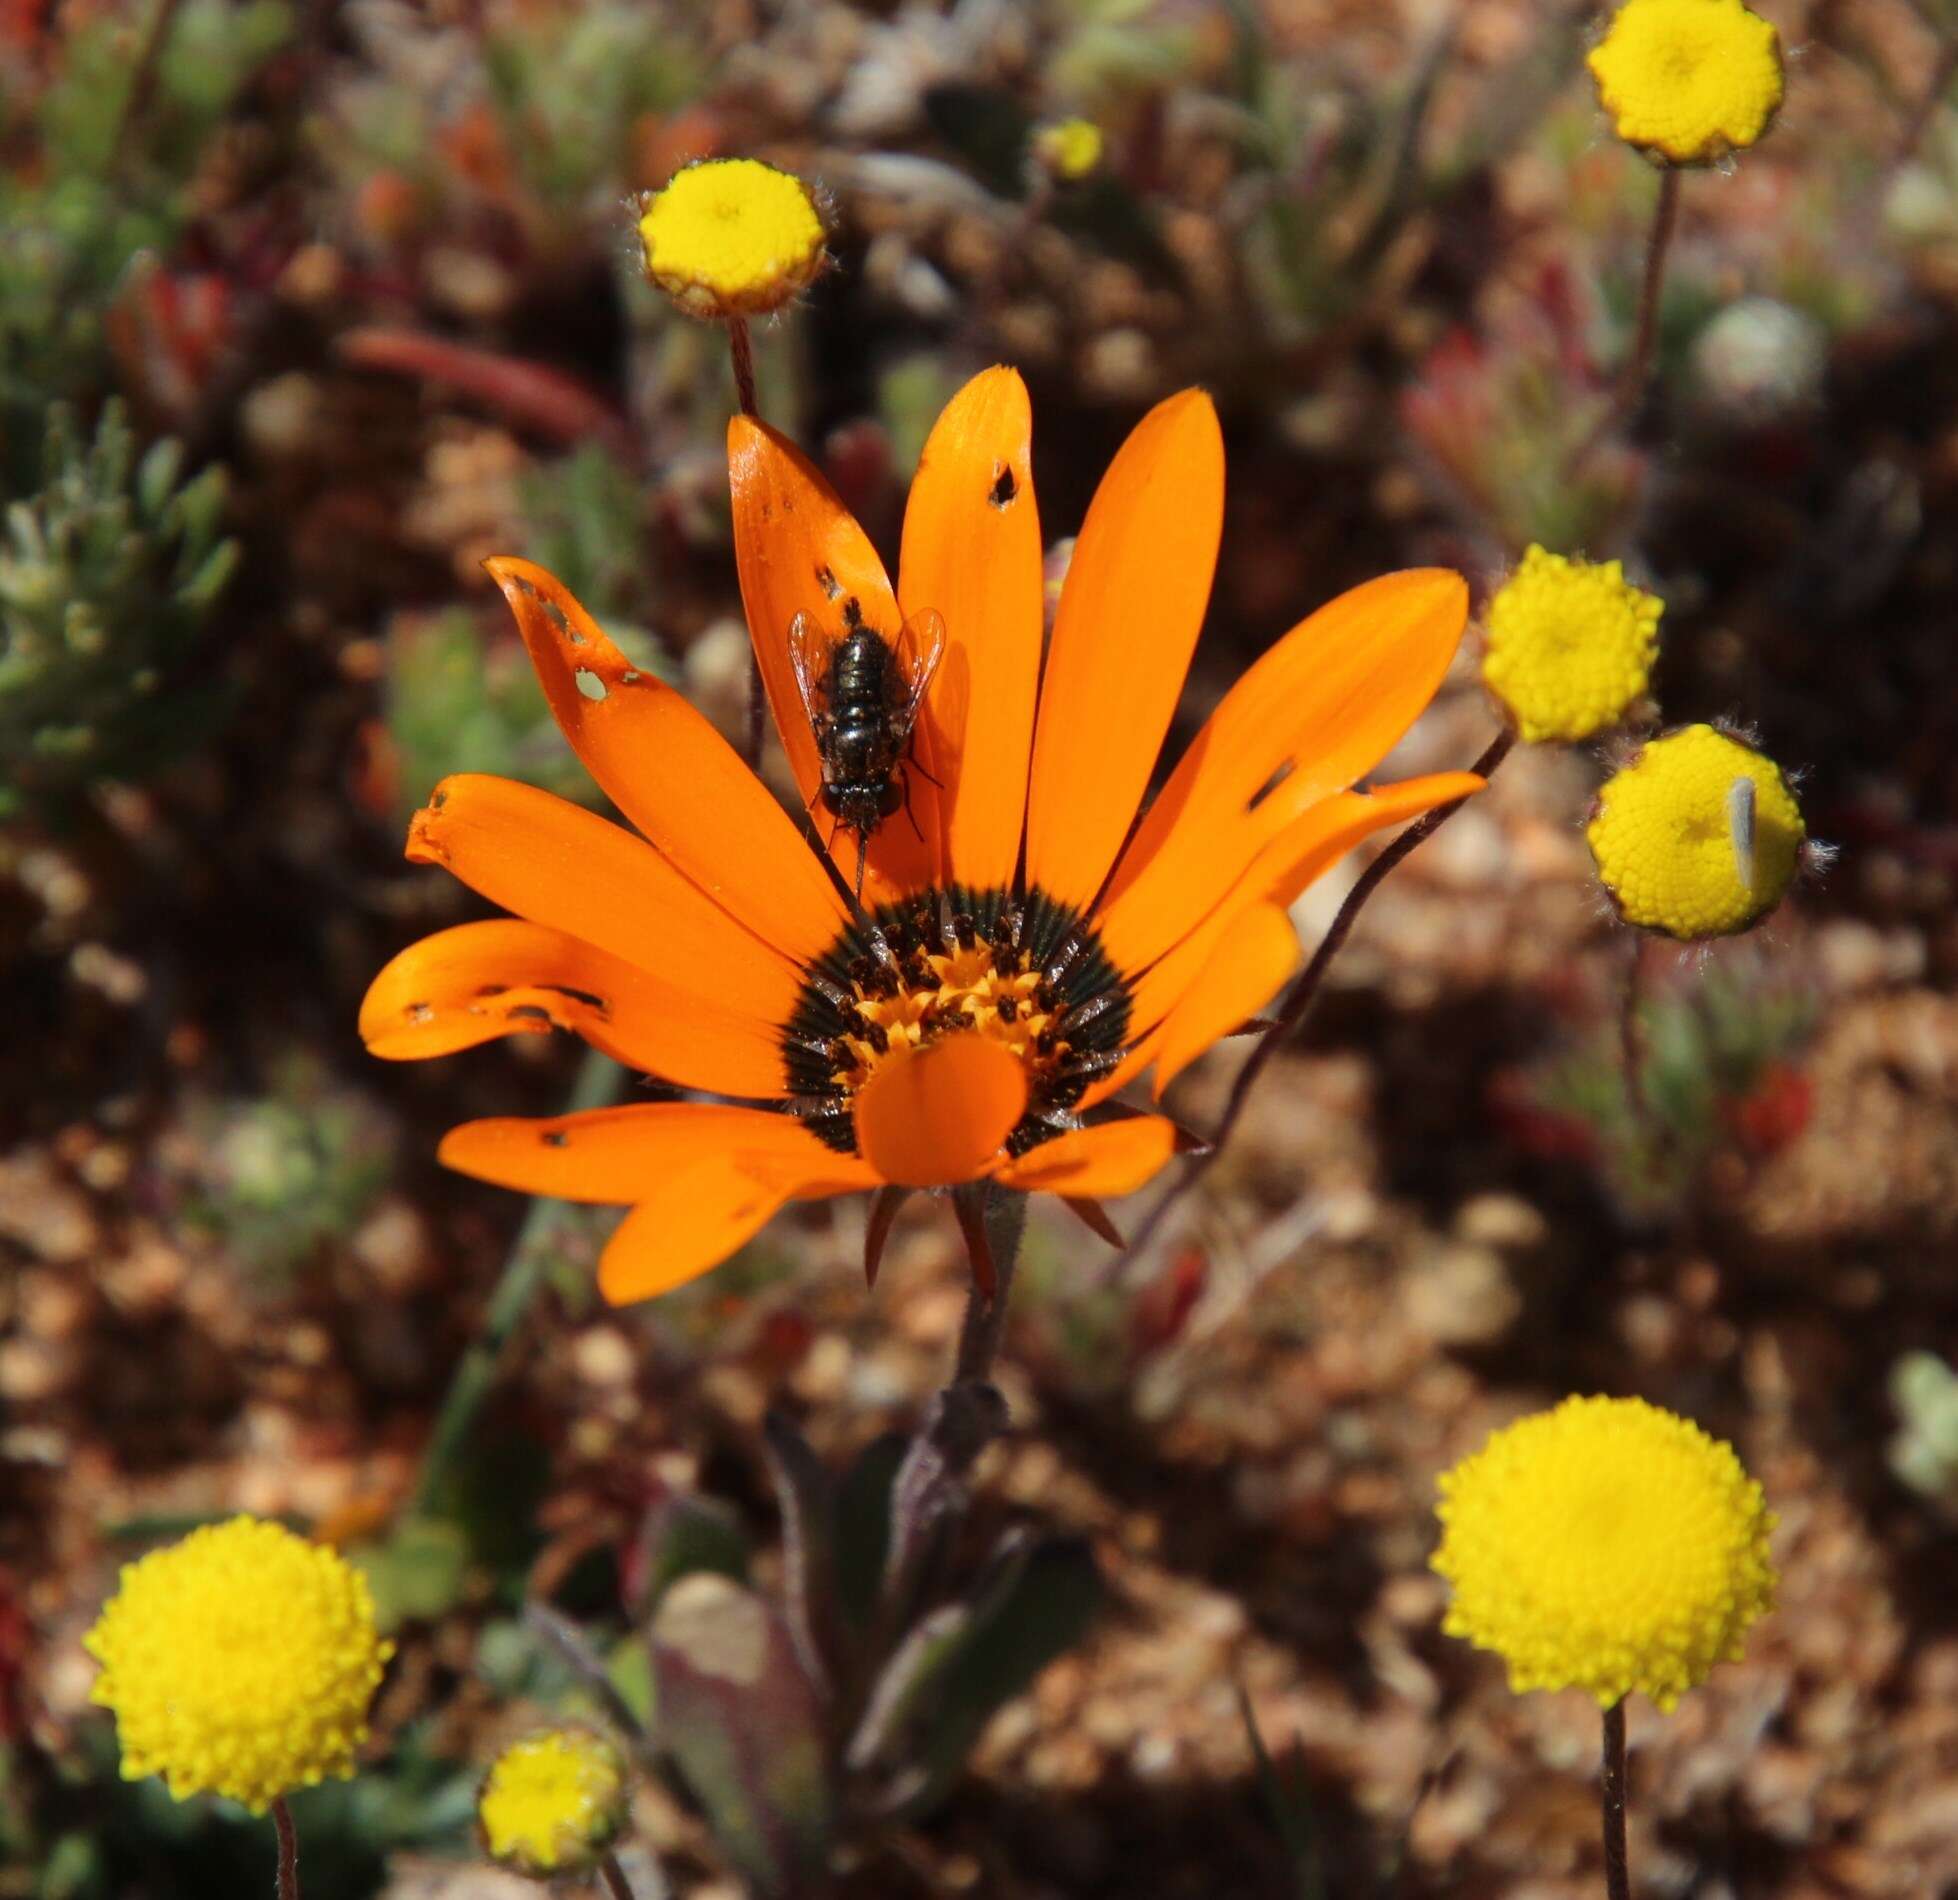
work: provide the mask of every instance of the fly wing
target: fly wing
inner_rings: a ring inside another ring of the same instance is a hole
[[[791,622],[787,642],[793,673],[806,716],[820,747],[829,723],[828,683],[832,640],[810,615],[798,612]]]
[[[1756,783],[1750,775],[1742,774],[1733,781],[1727,796],[1727,812],[1736,868],[1742,886],[1751,894],[1756,886]]]
[[[906,740],[914,727],[925,694],[944,651],[945,634],[943,616],[929,609],[912,616],[903,626],[895,644],[896,661],[905,683],[905,698],[894,714],[894,726],[899,742]]]

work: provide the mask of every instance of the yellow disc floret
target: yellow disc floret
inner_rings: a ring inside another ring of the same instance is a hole
[[[1592,563],[1570,559],[1533,545],[1489,606],[1483,677],[1528,742],[1583,740],[1618,722],[1647,689],[1664,603],[1625,581],[1621,562]]]
[[[1603,107],[1619,137],[1658,160],[1683,165],[1707,164],[1756,142],[1768,128],[1784,97],[1784,67],[1777,29],[1737,0],[1627,0],[1587,60]]]
[[[378,1639],[368,1582],[335,1552],[270,1522],[241,1517],[197,1532],[122,1569],[119,1588],[84,1641],[101,1666],[91,1699],[115,1712],[125,1779],[161,1774],[176,1799],[211,1791],[260,1812],[276,1797],[327,1778],[351,1776],[354,1750],[367,1738],[366,1712],[393,1645]]]
[[[1497,1432],[1439,1481],[1442,1540],[1432,1565],[1453,1587],[1444,1630],[1504,1656],[1513,1691],[1581,1687],[1607,1708],[1637,1689],[1666,1711],[1720,1661],[1738,1659],[1746,1630],[1771,1607],[1776,1580],[1766,1542],[1775,1520],[1732,1449],[1689,1421],[1640,1400],[1574,1397]]]
[[[691,314],[709,319],[764,314],[790,301],[820,273],[825,261],[825,228],[810,188],[793,175],[753,159],[708,160],[685,168],[645,204],[639,227],[648,277]]]
[[[1041,126],[1034,135],[1033,150],[1038,163],[1054,177],[1069,181],[1080,180],[1094,171],[1101,161],[1104,149],[1104,134],[1091,120],[1075,117]]]
[[[1805,832],[1802,814],[1778,765],[1752,748],[1706,724],[1696,724],[1655,739],[1602,786],[1587,835],[1600,878],[1626,921],[1688,941],[1739,932],[1752,926],[1781,900],[1798,869]]]
[[[622,1829],[630,1800],[624,1764],[617,1750],[601,1736],[577,1726],[540,1731],[504,1749],[492,1766],[479,1798],[478,1815],[488,1853],[497,1861],[534,1877],[582,1871],[592,1867]]]

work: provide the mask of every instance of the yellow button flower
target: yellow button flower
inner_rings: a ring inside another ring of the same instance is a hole
[[[685,168],[645,202],[639,226],[648,276],[691,315],[720,319],[769,313],[791,300],[819,275],[826,261],[824,222],[810,189],[794,175],[753,159],[708,160]]]
[[[1782,899],[1799,866],[1805,833],[1801,812],[1778,765],[1740,741],[1706,724],[1696,724],[1655,739],[1603,786],[1586,833],[1600,877],[1626,921],[1688,941],[1739,932],[1753,925]]]
[[[1784,97],[1784,67],[1776,28],[1736,0],[1627,0],[1588,59],[1602,107],[1620,138],[1658,160],[1683,165],[1705,165],[1756,142],[1768,128]]]
[[[1581,1687],[1608,1708],[1636,1689],[1667,1711],[1719,1661],[1739,1658],[1746,1630],[1771,1607],[1776,1580],[1766,1544],[1774,1519],[1732,1449],[1692,1423],[1640,1400],[1576,1396],[1499,1431],[1440,1480],[1442,1539],[1432,1567],[1454,1587],[1443,1629],[1505,1657],[1512,1691]]]
[[[270,1522],[243,1517],[203,1529],[122,1569],[119,1589],[83,1642],[102,1667],[91,1698],[116,1713],[124,1779],[161,1774],[175,1799],[215,1792],[260,1813],[279,1795],[353,1772],[353,1751],[367,1738],[366,1712],[393,1646],[377,1637],[369,1585],[337,1553]]]
[[[1527,742],[1582,740],[1620,721],[1647,688],[1664,603],[1624,581],[1622,563],[1573,560],[1533,545],[1490,603],[1482,675]]]
[[[1073,181],[1087,177],[1100,164],[1104,149],[1104,137],[1100,128],[1090,120],[1075,117],[1045,125],[1036,131],[1033,142],[1034,155],[1041,166],[1056,178]]]
[[[479,1797],[478,1814],[488,1853],[499,1862],[536,1877],[588,1870],[608,1848],[623,1828],[630,1800],[624,1764],[616,1748],[595,1732],[574,1726],[538,1732],[506,1748],[495,1760]]]

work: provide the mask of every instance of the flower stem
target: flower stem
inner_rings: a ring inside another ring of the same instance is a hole
[[[1682,176],[1678,167],[1662,167],[1653,223],[1647,243],[1632,346],[1603,415],[1571,456],[1568,473],[1574,473],[1613,431],[1636,415],[1650,375],[1655,347],[1662,286],[1679,215]]]
[[[759,419],[756,376],[751,334],[746,318],[736,314],[725,319],[740,412],[747,417]],[[764,739],[766,700],[758,658],[751,650],[748,713],[744,758],[751,770],[759,771]]]
[[[599,1872],[607,1893],[614,1900],[641,1900],[615,1852],[606,1852],[599,1864]]]
[[[279,1796],[273,1800],[270,1810],[277,1838],[278,1850],[276,1900],[302,1900],[298,1869],[298,1847],[296,1830],[285,1799]]]
[[[951,1381],[934,1396],[900,1466],[892,1490],[892,1528],[880,1594],[879,1640],[870,1651],[882,1655],[902,1627],[922,1576],[942,1542],[940,1532],[962,1515],[967,1499],[966,1476],[984,1448],[1004,1431],[1009,1419],[1004,1401],[990,1376],[1005,1325],[1006,1309],[1025,1225],[1026,1195],[982,1184],[959,1189],[961,1223],[971,1237],[974,1222],[981,1223],[995,1278],[989,1294],[975,1281],[960,1334]]]
[[[533,1200],[508,1254],[481,1329],[456,1367],[430,1437],[409,1515],[422,1516],[434,1509],[459,1449],[493,1387],[501,1354],[533,1305],[552,1261],[551,1239],[565,1212],[566,1203],[541,1197]],[[598,1050],[589,1050],[580,1068],[564,1112],[573,1113],[604,1106],[616,1097],[625,1074],[618,1064]]]
[[[1179,1177],[1158,1197],[1120,1260],[1137,1259],[1159,1230],[1171,1209],[1212,1165],[1242,1117],[1255,1084],[1278,1051],[1300,1029],[1322,987],[1333,959],[1349,936],[1361,909],[1388,875],[1467,801],[1457,800],[1430,810],[1404,829],[1367,867],[1346,897],[1312,959],[1296,981],[1236,1078],[1223,1115],[1203,1150],[1189,1156]],[[1505,727],[1470,769],[1487,780],[1513,748],[1515,734]]]
[[[726,319],[738,402],[741,414],[758,419],[757,389],[751,333],[745,317],[735,315]]]
[[[1603,1737],[1601,1783],[1602,1830],[1607,1900],[1631,1900],[1626,1831],[1626,1735],[1623,1699],[1603,1711]]]
[[[1900,168],[1913,158],[1958,70],[1958,38],[1953,38],[1942,47],[1923,92],[1912,109],[1892,157],[1892,166]]]

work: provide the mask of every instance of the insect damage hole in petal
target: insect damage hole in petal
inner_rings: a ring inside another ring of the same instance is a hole
[[[846,917],[841,903],[793,823],[720,733],[683,695],[633,665],[549,571],[525,561],[501,556],[485,564],[510,606],[557,721],[588,771],[626,818],[693,883],[761,936],[799,959],[818,955]]]
[[[926,722],[933,766],[943,782],[940,804],[945,816],[945,856],[951,878],[975,889],[1008,885],[1016,870],[1025,811],[1043,628],[1043,555],[1031,472],[1031,407],[1018,372],[997,366],[970,380],[944,409],[925,444],[905,513],[898,590],[906,611],[936,610],[946,625],[947,650],[928,696]]]
[[[1387,575],[1347,591],[1292,629],[1239,680],[1199,732],[1123,853],[1104,903],[1102,928],[1112,956],[1128,967],[1139,967],[1162,953],[1214,905],[1268,841],[1315,803],[1349,787],[1375,767],[1430,702],[1460,642],[1467,616],[1467,585],[1451,570],[1423,569]]]
[[[460,925],[410,944],[377,974],[362,1004],[359,1027],[370,1053],[389,1061],[438,1057],[508,1035],[568,1030],[630,1067],[687,1086],[735,1096],[766,1097],[785,1093],[786,1075],[774,1027],[735,1013],[701,995],[688,995],[632,964],[555,930],[514,917]]]
[[[1059,605],[1040,698],[1032,758],[1026,841],[1027,880],[1061,903],[1084,907],[1097,895],[1135,815],[1174,712],[1208,603],[1223,520],[1224,456],[1221,431],[1209,396],[1193,389],[1163,401],[1136,427],[1103,477],[1077,539]]]
[[[926,1187],[953,1185],[990,1173],[1003,1143],[1026,1109],[1029,1087],[1025,1063],[998,1043],[975,1034],[953,1033],[913,1051],[894,1051],[881,1062],[854,1098],[855,1130],[861,1153],[882,1180],[901,1186]]]
[[[847,1171],[847,1166],[790,1117],[759,1109],[708,1103],[638,1103],[550,1118],[493,1118],[464,1124],[448,1132],[437,1154],[444,1165],[469,1176],[522,1192],[603,1204],[629,1204],[644,1200],[655,1182],[684,1171],[713,1156],[739,1152],[762,1163],[826,1172]]]
[[[830,642],[843,635],[847,619],[858,619],[895,644],[903,619],[882,563],[868,538],[813,464],[779,433],[751,417],[735,416],[729,426],[728,447],[737,569],[750,635],[768,699],[805,808],[810,809],[846,881],[855,882],[857,854],[855,835],[830,823],[821,805],[822,763],[815,732],[797,685],[788,637],[801,614]],[[876,828],[864,868],[865,903],[888,902],[903,889],[934,879],[940,826],[934,777],[943,777],[921,749],[922,772],[907,767],[912,818],[900,812]]]
[[[412,822],[406,854],[411,861],[440,864],[495,905],[608,951],[689,994],[713,999],[737,1014],[767,1023],[785,1023],[800,993],[800,967],[737,921],[651,845],[604,818],[544,791],[491,775],[464,774],[445,779]]]

